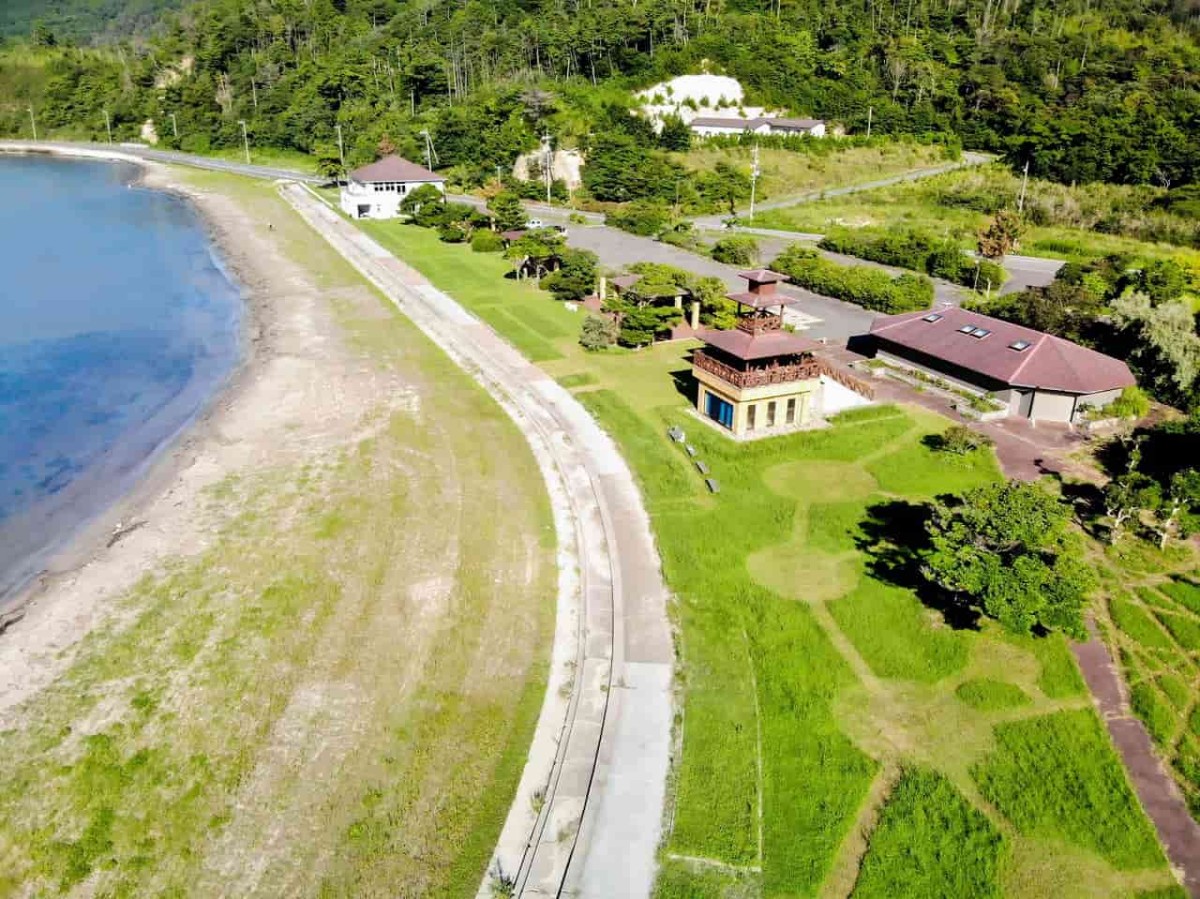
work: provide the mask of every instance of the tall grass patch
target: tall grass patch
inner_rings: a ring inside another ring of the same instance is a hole
[[[1091,710],[1063,712],[999,725],[995,728],[996,749],[971,772],[982,792],[1024,835],[1064,840],[1096,852],[1120,870],[1159,866],[1165,862],[1154,832],[1137,802],[1099,720]]]
[[[1000,897],[999,872],[1005,849],[1002,835],[982,813],[969,804],[944,775],[918,769],[905,770],[885,805],[870,839],[852,895],[856,899],[894,899],[898,897]]]

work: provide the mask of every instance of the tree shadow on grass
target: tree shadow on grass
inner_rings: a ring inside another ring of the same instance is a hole
[[[860,535],[856,541],[857,548],[867,556],[867,574],[884,583],[911,590],[924,605],[940,613],[947,625],[956,630],[979,630],[980,613],[960,598],[930,582],[922,573],[921,558],[932,547],[926,527],[931,514],[931,504],[889,500],[869,506],[859,527]]]

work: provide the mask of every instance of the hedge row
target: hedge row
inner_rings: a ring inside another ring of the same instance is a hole
[[[957,243],[914,229],[899,229],[887,231],[867,229],[838,229],[825,235],[819,245],[824,249],[920,272],[965,286],[984,290],[989,283],[993,289],[998,288],[1008,277],[1002,266],[987,260],[976,260],[966,255]]]
[[[821,294],[851,302],[872,310],[893,314],[928,308],[932,303],[934,295],[932,282],[926,277],[914,274],[902,274],[894,278],[886,272],[872,268],[840,265],[822,258],[815,251],[794,244],[771,263],[772,269],[788,276],[795,284]]]

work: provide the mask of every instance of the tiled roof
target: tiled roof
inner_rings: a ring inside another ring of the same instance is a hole
[[[785,281],[787,276],[771,270],[763,268],[739,272],[738,271],[737,276],[750,281],[762,283],[772,283]]]
[[[763,118],[742,118],[734,116],[722,117],[702,116],[693,118],[690,123],[691,126],[714,127],[733,127],[740,126],[746,129],[754,128],[770,120]]]
[[[701,331],[697,336],[707,344],[740,359],[749,361],[776,356],[810,353],[821,346],[817,342],[788,331],[770,331],[754,334],[739,330],[710,330]]]
[[[396,155],[391,155],[350,173],[350,178],[361,183],[382,182],[445,182],[445,178],[417,164]]]
[[[748,291],[744,292],[726,294],[727,298],[743,306],[758,309],[789,306],[794,305],[798,302],[794,297],[779,293],[756,293]]]
[[[767,120],[772,128],[798,129],[809,130],[816,126],[824,124],[823,120],[807,118],[790,118],[782,117]]]
[[[957,307],[945,307],[932,312],[922,311],[878,318],[872,325],[870,333],[880,339],[986,376],[1012,386],[1053,390],[1076,394],[1088,394],[1132,386],[1135,380],[1127,365],[1122,361],[1055,336]]]

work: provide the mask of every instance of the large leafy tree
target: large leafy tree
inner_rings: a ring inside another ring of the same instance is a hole
[[[551,292],[557,300],[576,301],[582,299],[595,289],[597,280],[598,257],[592,251],[568,248],[563,250],[559,257],[559,268],[542,282],[542,286]]]
[[[931,545],[923,558],[922,571],[928,580],[1017,633],[1027,633],[1036,628],[1061,631],[1079,639],[1085,634],[1082,612],[1085,600],[1094,585],[1093,576],[1082,558],[1082,541],[1071,527],[1069,507],[1037,484],[1013,481],[980,487],[956,499],[935,502],[927,527]]]

